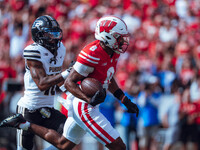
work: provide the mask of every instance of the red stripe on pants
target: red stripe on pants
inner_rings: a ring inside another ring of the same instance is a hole
[[[82,112],[81,107],[83,103],[84,105],[84,103],[80,102],[78,104],[78,112],[80,117],[83,122],[93,133],[95,135],[101,140],[105,143],[108,144],[110,144],[102,137],[93,129],[91,125],[88,124],[88,123],[82,115],[83,115]],[[86,104],[85,104],[84,109],[85,111],[86,111],[89,111],[86,109],[86,110],[85,109],[86,107],[87,107]]]

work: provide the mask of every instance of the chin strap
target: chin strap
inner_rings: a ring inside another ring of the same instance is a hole
[[[119,51],[113,50],[115,53],[120,54],[120,52]]]

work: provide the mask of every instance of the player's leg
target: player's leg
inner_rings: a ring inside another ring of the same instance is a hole
[[[33,146],[33,141],[34,135],[33,133],[29,131],[26,131],[19,129],[17,131],[17,150],[32,150]]]
[[[37,125],[33,123],[30,123],[24,119],[24,118],[21,114],[17,114],[9,117],[5,119],[0,123],[0,127],[9,127],[26,130],[30,131],[47,141],[55,146],[59,149],[64,150],[71,150],[76,144],[80,142],[85,133],[85,131],[78,126],[75,122],[76,121],[71,121],[67,119],[66,123],[65,124],[64,131],[63,135],[61,135],[57,132],[54,130],[50,129]],[[71,135],[71,141],[66,138],[67,137]],[[74,143],[73,141],[74,139]],[[68,129],[65,129],[66,128]],[[66,136],[63,136],[64,135]]]
[[[97,140],[103,144],[108,148],[111,150],[125,150],[126,148],[126,147],[124,143],[120,137],[118,132],[113,128],[108,120],[104,117],[102,113],[100,113],[98,106],[94,107],[93,107],[87,103],[84,102],[77,99],[74,99],[73,103],[74,113],[74,118],[79,125],[88,132]]]
[[[64,127],[63,134],[62,136],[55,131],[55,130],[44,128],[44,127],[33,124],[30,124],[30,129],[36,134],[47,141],[54,145],[58,148],[62,150],[69,150],[73,149],[76,145],[80,143],[82,139],[86,132],[78,125],[72,117],[69,117],[66,121]]]
[[[24,149],[28,150],[32,150],[33,146],[33,142],[34,134],[32,132],[23,130],[17,130],[17,149],[20,150]],[[40,115],[40,114],[35,111],[31,111],[26,108],[18,106],[17,107],[17,111],[16,109],[17,113],[18,113],[22,114],[25,119],[30,122],[33,122],[38,124],[40,123],[42,119]]]
[[[33,132],[42,138],[55,146],[59,149],[64,150],[71,150],[76,144],[72,142],[67,139],[62,135],[61,135],[57,132],[55,130],[44,128],[46,127],[39,126],[35,124],[30,124],[29,130]]]
[[[123,142],[121,138],[122,137],[118,137],[116,140],[111,143],[107,144],[106,147],[110,150],[126,150],[126,146]]]
[[[63,131],[63,129],[66,119],[67,119],[65,115],[64,115],[59,111],[53,108],[44,108],[42,109],[47,109],[47,111],[51,112],[48,114],[50,114],[49,118],[45,118],[45,116],[43,116],[44,118],[44,120],[41,125],[47,128],[52,129],[56,131],[60,134],[62,135]],[[45,150],[57,150],[57,148],[52,145],[49,147],[45,148]]]
[[[42,123],[43,124],[39,124],[47,128],[52,129],[56,131],[61,134],[63,133],[63,129],[66,119],[67,119],[65,115],[64,115],[60,112],[57,110],[53,108],[45,108],[43,109],[48,109],[48,110],[50,113],[50,117],[48,118],[42,117],[45,118]]]
[[[73,117],[68,117],[67,121],[65,123],[63,134],[64,137],[69,140],[73,143],[77,144],[77,145],[81,142],[83,137],[86,133],[86,131],[78,125],[76,121],[75,121]]]

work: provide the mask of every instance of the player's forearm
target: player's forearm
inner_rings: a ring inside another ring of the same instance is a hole
[[[57,84],[59,84],[59,83],[64,81],[64,78],[60,75],[62,74],[59,74],[55,76],[48,76],[41,79],[38,85],[39,89],[42,91],[46,90],[53,86]]]
[[[37,61],[27,61],[27,63],[30,69],[30,71],[32,78],[37,85],[38,87],[41,91],[47,90],[51,87],[65,80],[69,74],[70,73],[66,70],[60,73],[61,74],[54,75],[50,76],[52,75],[47,75],[43,67],[42,68],[42,63]]]
[[[116,93],[114,92],[117,91],[119,88],[117,83],[116,82],[114,78],[113,79],[112,77],[111,82],[109,85],[108,89],[112,94]]]
[[[90,100],[81,90],[79,86],[80,85],[78,85],[74,82],[73,82],[70,80],[66,79],[64,85],[67,90],[68,91],[74,95],[76,97],[85,101],[89,103],[90,101]]]

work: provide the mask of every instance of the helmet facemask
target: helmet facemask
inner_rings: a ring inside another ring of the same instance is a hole
[[[60,28],[56,28],[48,29],[50,28],[46,28],[42,29],[42,30],[38,32],[39,41],[39,45],[40,44],[46,48],[50,50],[54,50],[53,51],[58,49],[60,47],[60,43],[62,39],[63,35],[62,36],[62,31]]]
[[[116,42],[114,44],[112,49],[117,53],[124,53],[127,49],[129,45],[129,34],[125,35],[121,35],[117,33],[112,36],[116,39]]]

